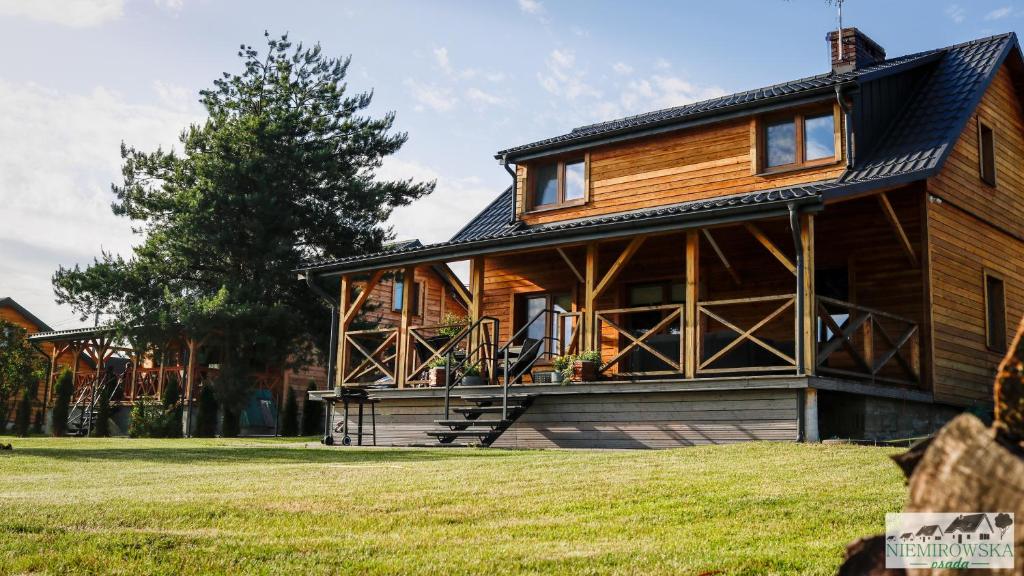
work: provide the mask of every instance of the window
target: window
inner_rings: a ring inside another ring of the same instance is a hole
[[[1005,300],[1005,293],[1003,280],[987,272],[984,274],[985,288],[986,330],[986,343],[989,349],[999,352],[1005,351],[1006,345]]]
[[[764,170],[769,170],[830,163],[838,160],[836,145],[836,117],[833,110],[817,110],[819,111],[790,113],[772,116],[765,120],[761,137],[764,150],[761,163]]]
[[[531,167],[529,187],[531,191],[530,207],[534,209],[542,209],[581,204],[585,202],[587,193],[586,157],[576,157],[542,164]]]
[[[568,293],[541,293],[522,296],[518,321],[517,332],[525,325],[526,329],[521,337],[545,341],[544,351],[555,355],[560,352],[559,340],[560,332],[564,331],[566,338],[571,338],[573,326],[573,317],[564,317],[562,330],[559,329],[557,313],[566,312],[572,310],[572,296]],[[541,314],[545,310],[554,310],[555,314]]]
[[[405,284],[403,277],[401,275],[397,275],[394,282],[392,290],[392,307],[393,311],[400,312],[402,308]],[[422,282],[413,282],[412,287],[413,291],[412,296],[412,305],[411,314],[418,317],[420,314],[422,295]]]
[[[979,140],[979,166],[981,179],[990,186],[996,186],[996,173],[995,150],[994,132],[992,128],[979,120],[978,126],[979,132],[978,136]]]
[[[982,533],[981,535],[980,533],[980,539],[983,540],[988,540],[990,539],[990,535],[986,533]]]

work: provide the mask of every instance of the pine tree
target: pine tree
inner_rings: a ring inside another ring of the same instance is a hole
[[[281,436],[294,436],[298,435],[298,429],[299,425],[298,416],[298,408],[295,393],[290,386],[287,391],[283,414],[283,418],[281,428]]]
[[[164,410],[163,422],[161,435],[170,438],[178,438],[182,436],[183,430],[183,407],[179,402],[181,397],[179,385],[177,377],[172,376],[166,381],[161,400]]]
[[[73,377],[70,370],[64,370],[59,377],[58,381],[55,388],[55,402],[53,410],[53,436],[63,436],[66,431],[71,400],[74,390]]]
[[[240,413],[227,406],[222,407],[223,412],[222,429],[222,436],[227,438],[238,437],[240,432]]]
[[[218,404],[212,387],[208,385],[204,385],[201,389],[198,404],[196,437],[214,437],[216,433],[216,429],[218,408]]]
[[[307,388],[307,394],[304,400],[302,414],[302,436],[317,436],[321,434],[321,418],[323,411],[322,403],[314,401],[309,399],[308,392],[317,389],[315,382],[310,381]]]
[[[92,436],[101,437],[108,437],[110,434],[109,421],[111,413],[110,404],[110,394],[106,382],[100,386],[97,401],[97,407],[95,415],[95,420],[91,434]]]
[[[27,437],[30,425],[32,402],[34,394],[31,386],[26,386],[17,407],[15,423],[15,433],[21,437]]]

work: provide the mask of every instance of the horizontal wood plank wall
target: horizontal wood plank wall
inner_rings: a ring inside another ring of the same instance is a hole
[[[423,289],[421,314],[412,317],[412,325],[437,325],[445,314],[449,312],[461,315],[466,315],[466,308],[449,293],[450,289],[432,269],[422,266],[417,268],[415,280],[422,283]],[[383,326],[399,326],[401,313],[394,310],[393,295],[394,279],[389,274],[374,287],[372,294],[364,308],[367,312],[363,317],[365,321]],[[365,282],[357,282],[354,284],[361,289]]]
[[[29,335],[42,331],[40,327],[13,308],[5,306],[0,308],[0,319],[24,328]],[[65,368],[71,368],[75,360],[75,354],[69,351],[61,354],[57,361],[57,369],[58,373]],[[53,344],[49,342],[44,342],[37,345],[48,355],[44,362],[47,371],[50,367],[50,358],[53,352]],[[10,409],[8,413],[9,419],[13,421],[15,417],[13,410],[20,397],[10,399]],[[37,401],[42,402],[46,393],[46,385],[39,385],[37,389]],[[79,372],[88,373],[92,371],[86,363],[82,361],[79,368]]]
[[[406,446],[417,443],[431,443],[437,440],[426,435],[426,431],[437,428],[433,420],[443,419],[443,398],[411,398],[407,399],[388,399],[380,401],[376,406],[376,414],[377,446]],[[359,406],[351,404],[349,418],[350,434],[354,446],[356,441],[357,411]],[[370,408],[367,404],[364,408],[364,433],[369,434],[371,430]],[[335,406],[334,425],[341,424],[343,417],[343,411],[340,404]],[[453,397],[451,407],[464,406],[468,405]],[[363,445],[372,445],[372,437],[364,436]],[[337,442],[341,440],[341,434],[336,431],[335,436]],[[459,418],[454,412],[451,417]]]
[[[1004,279],[1007,319],[1006,324],[1007,342],[1012,341],[1013,333],[1024,312],[1024,273],[1019,256],[1024,253],[1024,243],[985,224],[976,218],[956,208],[946,205],[930,204],[928,209],[930,234],[932,239],[932,262],[935,395],[938,401],[965,406],[991,403],[993,378],[1003,354],[987,349],[985,331],[984,271],[988,270]]]
[[[798,439],[798,393],[793,390],[739,390],[726,392],[704,393],[597,394],[573,396],[542,396],[494,443],[495,447],[522,448],[668,448],[701,444],[717,444],[756,440],[770,440],[793,441]]]
[[[751,159],[751,122],[749,118],[724,122],[622,144],[604,146],[591,151],[590,171],[591,201],[586,205],[534,213],[523,213],[523,221],[532,224],[618,212],[796,184],[837,177],[843,170],[842,163],[770,175],[753,175]],[[517,188],[519,195],[517,206],[523,211],[528,205],[524,193],[527,189],[526,169],[519,167]]]
[[[945,204],[928,203],[929,233],[932,239],[931,256],[935,388],[936,400],[962,405],[991,402],[992,382],[1001,354],[987,350],[985,341],[983,269],[987,268],[1004,279],[1006,296],[1008,343],[1024,311],[1024,272],[1020,263],[1024,250],[1024,179],[1024,113],[1008,68],[1004,63],[963,131],[939,174],[928,182],[929,193],[943,200]],[[981,180],[979,166],[978,117],[995,130],[996,187],[989,186]]]
[[[1015,91],[1005,63],[997,74],[976,111],[966,125],[940,173],[929,181],[929,192],[958,205],[981,218],[1020,237],[1024,237],[1024,167],[1021,162],[1024,157],[1024,113],[1021,109],[1021,102]],[[977,121],[979,117],[995,130],[996,187],[989,186],[980,179]]]

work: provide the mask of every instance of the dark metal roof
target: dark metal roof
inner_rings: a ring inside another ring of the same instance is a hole
[[[938,170],[1004,58],[1018,47],[1016,36],[1010,33],[889,60],[878,65],[843,74],[830,73],[708,101],[576,129],[569,134],[503,152],[532,150],[543,146],[563,144],[613,132],[637,130],[661,122],[671,122],[709,111],[723,112],[737,104],[780,96],[799,97],[811,90],[854,81],[862,82],[927,66],[933,67],[920,87],[909,95],[906,106],[895,118],[875,149],[864,151],[864,156],[838,179],[626,212],[532,226],[511,220],[513,189],[509,187],[447,242],[420,247],[394,248],[366,256],[345,258],[310,265],[309,270],[326,272],[364,266],[406,262],[415,257],[466,255],[467,251],[499,246],[508,247],[533,239],[556,236],[568,241],[590,231],[627,227],[646,230],[672,218],[679,223],[729,211],[767,211],[789,201],[820,202],[824,199],[927,178]]]
[[[38,330],[44,330],[48,331],[52,330],[48,325],[17,302],[12,297],[0,297],[0,307],[8,307],[13,309],[16,311],[22,316],[36,325]]]
[[[92,337],[109,334],[117,330],[111,326],[99,326],[97,327],[86,327],[52,331],[38,332],[29,336],[28,339],[31,342],[37,342],[69,339],[73,337],[83,338]]]

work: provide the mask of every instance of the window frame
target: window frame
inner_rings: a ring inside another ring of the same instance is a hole
[[[514,309],[511,315],[513,319],[513,333],[517,332],[526,326],[526,322],[530,320],[527,301],[531,299],[545,299],[545,309],[554,309],[556,298],[567,297],[571,304],[569,312],[576,311],[576,295],[574,290],[567,289],[563,290],[521,292],[514,295],[513,302]],[[555,344],[560,334],[554,332],[556,327],[550,322],[544,322],[545,334],[543,342],[543,355],[554,355],[558,354]],[[522,337],[528,337],[525,332]]]
[[[837,104],[833,103],[830,107],[822,106],[811,106],[764,114],[756,119],[755,143],[756,151],[754,166],[754,172],[760,176],[831,165],[842,161],[843,154],[841,133],[842,129],[842,118],[839,113]],[[833,121],[833,139],[834,155],[810,160],[805,160],[806,119],[831,114]],[[768,140],[767,135],[768,125],[788,120],[794,123],[795,133],[795,162],[776,166],[768,166]]]
[[[1005,353],[1008,345],[1007,330],[1006,287],[1004,277],[990,270],[985,269],[982,276],[983,284],[983,304],[985,345],[988,350],[998,353]],[[1001,289],[1001,300],[1000,304],[1002,331],[996,335],[990,320],[994,316],[990,308],[993,303],[989,288],[990,279],[999,282]],[[998,335],[998,342],[992,339]]]
[[[996,141],[996,133],[994,127],[991,123],[987,122],[979,116],[977,119],[977,128],[979,171],[979,178],[987,185],[993,188],[997,186],[998,176],[996,157],[997,146]],[[986,130],[991,134],[991,153],[986,155],[984,134]],[[991,160],[991,175],[988,174],[987,160]]]
[[[590,201],[590,153],[586,152],[581,155],[577,153],[537,162],[527,166],[525,183],[526,189],[526,200],[524,204],[528,213],[546,211],[585,205]],[[536,176],[539,165],[556,164],[556,202],[547,204],[536,204]],[[583,198],[565,200],[565,165],[583,162]]]
[[[412,285],[413,287],[412,304],[413,302],[412,310],[410,315],[418,317],[422,315],[425,291],[423,281],[413,279]],[[398,273],[393,281],[392,290],[392,312],[402,312],[403,306],[402,297],[397,295],[400,286],[403,293],[406,288],[403,275]]]

